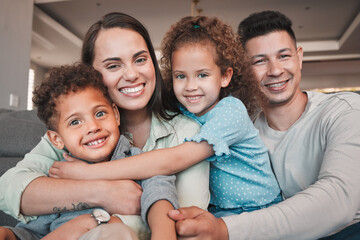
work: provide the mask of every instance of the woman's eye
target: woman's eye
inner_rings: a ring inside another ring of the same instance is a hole
[[[251,64],[254,65],[260,64],[266,61],[264,59],[260,59],[255,61]]]
[[[76,125],[80,124],[80,121],[78,120],[72,120],[70,123],[70,125]]]
[[[105,115],[105,112],[104,111],[100,111],[96,113],[96,117],[101,117]]]
[[[135,63],[142,63],[146,62],[147,59],[143,57],[141,58],[139,58],[135,60]]]

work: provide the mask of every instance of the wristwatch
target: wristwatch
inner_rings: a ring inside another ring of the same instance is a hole
[[[105,223],[106,223],[110,220],[110,216],[109,213],[102,209],[94,209],[92,213],[91,214],[92,217],[94,217],[98,224],[99,225]]]

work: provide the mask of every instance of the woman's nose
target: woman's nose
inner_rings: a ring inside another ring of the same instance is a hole
[[[131,65],[128,65],[124,67],[124,72],[123,76],[126,81],[135,81],[138,77],[138,72],[135,66]]]

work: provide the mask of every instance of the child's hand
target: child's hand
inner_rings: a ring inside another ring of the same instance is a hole
[[[49,170],[49,176],[54,178],[73,179],[90,179],[88,178],[92,175],[89,174],[89,169],[91,165],[85,162],[72,157],[65,153],[63,155],[66,161],[65,162],[55,161],[52,166]]]

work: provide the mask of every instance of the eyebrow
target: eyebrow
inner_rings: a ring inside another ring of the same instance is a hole
[[[101,62],[105,63],[103,62],[114,61],[121,61],[121,58],[117,57],[109,57],[111,58],[107,58]],[[140,55],[144,53],[148,53],[149,52],[145,50],[141,50],[143,51],[140,51],[134,54],[133,57],[134,58],[135,58]]]

